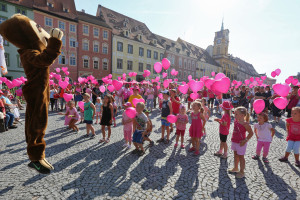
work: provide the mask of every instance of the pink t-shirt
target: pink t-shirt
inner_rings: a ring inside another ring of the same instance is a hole
[[[234,128],[231,140],[232,142],[239,143],[243,140],[246,139],[246,128],[236,120],[234,122]]]
[[[185,115],[178,114],[177,117],[176,128],[179,130],[185,130],[186,128],[186,122],[188,122],[188,117],[185,113]]]
[[[129,123],[126,123],[123,127],[123,131],[126,132],[134,130],[133,129],[133,121]],[[124,121],[125,122],[131,119],[132,118],[129,118],[126,114],[126,112],[123,112],[122,116]]]
[[[147,96],[148,94],[147,99],[153,99],[154,97],[154,89],[152,88],[147,88],[146,93]]]
[[[289,141],[289,140],[294,141],[300,141],[300,122],[294,122],[292,118],[289,118],[285,120],[287,121],[285,122],[289,123],[290,126],[287,138],[286,140]]]
[[[220,133],[220,134],[224,135],[228,135],[229,134],[230,124],[231,120],[230,115],[229,116],[226,112],[222,117],[221,119],[221,123],[226,122],[227,122],[227,125],[225,126],[221,124],[220,125],[219,129]]]

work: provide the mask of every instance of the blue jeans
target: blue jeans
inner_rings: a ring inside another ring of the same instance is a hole
[[[7,128],[13,125],[14,119],[14,114],[10,113],[11,112],[6,112],[5,125]]]
[[[153,99],[147,99],[147,110],[149,110],[149,106],[151,111],[153,108]]]

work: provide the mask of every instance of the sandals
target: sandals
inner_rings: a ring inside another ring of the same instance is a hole
[[[104,137],[103,139],[100,139],[99,143],[101,143],[105,141]]]
[[[269,163],[268,159],[264,157],[262,159],[264,163]]]
[[[259,159],[259,156],[257,155],[253,156],[252,155],[252,159],[257,160]]]
[[[227,171],[230,173],[238,173],[240,171],[238,170],[234,170],[234,168],[230,169]]]
[[[164,141],[164,144],[169,144],[169,140],[168,139]]]
[[[108,137],[105,141],[105,143],[109,143],[110,141],[110,139]]]

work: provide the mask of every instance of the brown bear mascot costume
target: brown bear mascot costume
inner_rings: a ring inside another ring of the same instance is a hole
[[[61,39],[63,36],[63,32],[56,28],[50,31],[50,35],[36,23],[24,15],[16,14],[1,24],[0,25],[0,34],[8,41],[15,45],[19,50],[20,57],[27,79],[27,81],[22,90],[27,104],[26,108],[25,123],[25,133],[27,145],[27,151],[29,158],[31,161],[28,166],[43,174],[47,174],[55,168],[45,159],[45,150],[46,144],[44,140],[44,137],[47,126],[48,116],[49,94],[49,67],[59,55],[62,44]]]

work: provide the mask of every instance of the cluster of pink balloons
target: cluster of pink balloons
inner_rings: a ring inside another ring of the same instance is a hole
[[[9,89],[10,89],[21,86],[22,84],[26,84],[24,83],[28,80],[22,76],[23,77],[17,78],[11,81],[9,80],[5,77],[0,77],[0,84],[5,83]]]
[[[277,76],[279,76],[281,72],[281,70],[279,68],[277,69],[276,70],[271,72],[271,76],[274,78]]]

